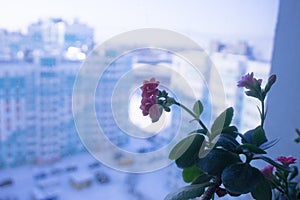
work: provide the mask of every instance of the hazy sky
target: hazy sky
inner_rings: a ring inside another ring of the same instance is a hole
[[[1,4],[0,11],[0,28],[6,28],[10,30],[26,30],[26,26],[39,18],[50,17],[61,17],[67,19],[77,18],[95,28],[96,37],[98,41],[112,36],[122,32],[135,29],[148,27],[169,29],[182,32],[190,31],[211,34],[262,36],[272,37],[274,32],[276,22],[279,0],[179,0],[80,0],[10,0]]]

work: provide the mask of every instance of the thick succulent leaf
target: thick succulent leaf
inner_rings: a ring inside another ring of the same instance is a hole
[[[251,166],[247,163],[235,163],[225,168],[222,174],[222,181],[227,191],[237,194],[245,194],[253,191],[256,187],[264,178],[263,174],[257,169]]]
[[[229,107],[218,116],[212,125],[211,129],[211,133],[210,138],[212,141],[217,135],[221,134],[222,130],[225,128],[229,127],[230,124],[232,120],[234,111],[232,107]]]
[[[257,146],[259,146],[264,143],[268,141],[267,140],[264,129],[260,126],[259,126],[256,128],[255,129],[252,135],[252,139],[253,143]]]
[[[199,118],[203,111],[203,105],[199,99],[198,101],[196,101],[193,107],[193,112],[195,113],[198,118]]]
[[[167,195],[164,199],[165,200],[186,200],[193,199],[197,197],[200,197],[204,192],[204,190],[207,185],[208,184],[198,184],[196,185],[192,185],[186,186],[174,192]]]
[[[210,151],[205,157],[198,160],[197,165],[200,169],[210,175],[220,175],[225,167],[226,167],[234,163],[241,162],[241,161],[238,155],[222,149],[214,149]]]
[[[216,146],[221,146],[226,149],[230,151],[232,151],[236,149],[239,145],[239,144],[234,137],[230,136],[232,135],[224,134],[222,133],[218,139],[218,140],[216,144]]]
[[[187,168],[192,166],[198,161],[199,157],[199,152],[201,148],[202,144],[204,140],[204,136],[199,134],[193,134],[188,136],[182,140],[177,144],[175,146],[170,153],[169,158],[173,160],[175,159],[175,161],[176,165],[180,168]]]
[[[227,134],[233,137],[234,138],[236,138],[238,135],[238,130],[236,126],[231,126],[223,128],[222,133],[223,134]]]
[[[201,175],[204,174],[196,165],[194,165],[190,167],[183,170],[182,173],[183,180],[187,183],[191,183],[192,182]]]
[[[195,146],[200,149],[201,146],[203,141],[204,141],[204,136],[203,136],[199,134],[191,134],[183,139],[174,146],[169,155],[169,157],[171,160],[175,160],[179,158],[190,148]]]
[[[264,181],[261,181],[251,193],[252,197],[257,200],[272,200],[272,192],[270,183],[266,180],[262,180]]]
[[[192,183],[193,184],[201,184],[209,182],[213,177],[213,176],[203,173],[203,174],[196,178]]]

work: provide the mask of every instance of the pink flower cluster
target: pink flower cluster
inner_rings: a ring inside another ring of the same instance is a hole
[[[266,178],[270,180],[272,180],[273,176],[273,174],[274,166],[270,165],[269,165],[264,168],[260,170],[265,177]],[[285,166],[289,166],[290,164],[294,164],[296,160],[297,159],[293,157],[289,157],[281,156],[276,159],[276,160],[280,162]]]
[[[240,81],[238,81],[237,86],[240,87],[246,87],[244,88],[249,89],[255,87],[255,82],[257,81],[259,84],[260,86],[262,82],[262,79],[258,79],[258,81],[255,77],[254,79],[254,75],[253,71],[250,75],[249,73],[243,76],[242,77]]]
[[[159,81],[156,81],[155,78],[151,78],[149,81],[147,80],[144,81],[142,87],[140,87],[142,91],[142,97],[140,109],[141,109],[144,116],[145,116],[149,115],[152,120],[152,122],[154,122],[158,121],[160,117],[162,112],[161,108],[157,103],[157,96],[159,92],[159,91],[157,88],[159,84]]]
[[[282,163],[283,165],[288,166],[291,164],[294,164],[296,160],[297,159],[293,157],[289,157],[281,156],[276,159],[276,160]]]
[[[273,171],[274,167],[275,166],[269,165],[267,166],[261,170],[262,174],[264,175],[266,179],[272,180],[273,176]]]

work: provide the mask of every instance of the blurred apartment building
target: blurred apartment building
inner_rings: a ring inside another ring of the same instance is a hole
[[[219,114],[226,109],[223,107],[234,107],[234,112],[233,125],[237,126],[240,132],[243,133],[250,129],[256,128],[260,123],[260,117],[256,106],[260,106],[260,102],[258,102],[253,98],[246,96],[243,88],[238,88],[237,83],[244,74],[254,72],[255,77],[264,79],[265,81],[261,84],[264,85],[269,76],[270,64],[265,55],[261,56],[255,48],[246,42],[226,43],[219,41],[212,41],[207,54],[203,52],[202,57],[198,59],[199,65],[201,69],[195,70],[193,66],[192,66],[184,60],[175,56],[173,62],[179,76],[183,76],[188,83],[193,86],[193,91],[190,89],[180,89],[187,92],[184,96],[184,101],[193,103],[192,99],[195,98],[200,99],[204,105],[204,111],[200,118],[209,126]],[[182,52],[182,56],[194,53],[192,52]],[[221,85],[216,83],[217,78],[221,78]],[[224,93],[225,95],[224,103],[222,96],[218,96]],[[199,51],[197,57],[202,56]],[[175,84],[180,85],[178,82],[174,81]],[[193,92],[194,97],[191,97],[192,93]]]
[[[93,48],[93,29],[77,21],[71,22],[67,22],[61,19],[52,18],[39,21],[30,25],[27,34],[15,32],[9,32],[5,30],[0,30],[0,125],[0,167],[13,166],[19,165],[27,163],[32,164],[42,164],[56,161],[66,155],[73,154],[84,149],[77,135],[72,115],[72,92],[73,86],[77,73],[82,61]]]
[[[87,25],[76,20],[68,22],[60,18],[48,18],[44,19],[41,19],[36,22],[29,25],[26,34],[19,32],[9,32],[4,29],[0,29],[0,61],[17,61],[24,60],[27,62],[38,62],[37,58],[49,55],[49,54],[58,56],[68,60],[84,60],[88,52],[90,52],[94,46],[94,30]]]
[[[73,85],[82,62],[94,46],[93,37],[93,29],[77,21],[67,22],[61,19],[45,19],[30,25],[27,34],[17,33],[11,33],[0,29],[0,168],[15,166],[23,164],[43,164],[54,162],[67,155],[74,154],[85,150],[77,134],[72,113],[72,97]],[[197,99],[201,99],[207,112],[202,116],[208,120],[215,117],[218,113],[210,113],[210,106],[215,106],[217,112],[222,111],[215,105],[210,105],[210,92],[208,88],[214,88],[218,91],[223,88],[213,87],[214,81],[211,71],[213,64],[221,76],[226,96],[226,105],[235,107],[234,124],[244,131],[250,128],[255,128],[259,121],[256,106],[257,102],[244,95],[244,90],[235,86],[242,75],[253,71],[257,77],[267,79],[270,67],[269,62],[260,59],[255,54],[252,47],[245,43],[227,45],[219,42],[213,42],[209,51],[209,56],[199,60],[204,67],[204,76],[208,77],[207,81],[199,82],[199,77],[190,71],[191,67],[187,67],[188,63],[182,59],[169,53],[151,52],[145,51],[116,59],[104,73],[96,92],[95,106],[98,120],[110,140],[118,146],[130,145],[130,137],[121,131],[114,120],[109,99],[100,96],[112,96],[115,85],[122,76],[137,66],[161,64],[169,68],[174,67],[176,73],[165,76],[161,73],[162,82],[168,83],[174,88],[182,91],[188,103],[190,90],[181,90],[177,76],[182,74],[193,88]],[[149,140],[154,148],[148,146],[146,152],[156,150],[172,139],[169,134],[162,137],[158,136]],[[115,57],[120,49],[106,49],[104,53],[106,57]],[[182,121],[180,114],[172,117],[172,123],[178,124]],[[120,95],[119,103],[127,103],[127,96]],[[186,116],[183,122],[188,129],[190,117]],[[135,74],[133,78],[145,77],[145,74]],[[89,119],[86,119],[85,126],[89,132]],[[173,125],[171,125],[165,130],[170,131]],[[128,85],[121,85],[125,91]]]
[[[223,43],[219,42],[213,42],[211,48],[211,52],[210,57],[220,76],[222,80],[226,98],[227,107],[232,106],[235,112],[234,113],[233,124],[237,126],[242,133],[246,132],[247,130],[256,128],[260,123],[260,117],[256,106],[260,106],[260,103],[253,98],[245,95],[243,88],[238,88],[237,83],[241,78],[245,74],[253,72],[255,77],[263,79],[264,81],[262,85],[266,84],[267,79],[268,80],[270,68],[270,62],[256,54],[255,48],[251,46],[245,42],[239,42],[235,44],[231,44],[227,45]],[[213,84],[212,80],[209,84]]]
[[[1,138],[0,165],[1,167],[18,165],[27,163],[32,164],[43,164],[55,161],[66,155],[72,154],[84,150],[76,134],[76,131],[72,116],[72,90],[74,81],[79,67],[79,63],[69,62],[62,63],[58,66],[54,65],[34,65],[22,62],[22,63],[1,63],[0,86],[0,134]]]

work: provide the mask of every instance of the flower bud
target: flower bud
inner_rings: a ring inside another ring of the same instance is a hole
[[[269,78],[267,83],[265,87],[265,94],[270,90],[272,86],[276,81],[276,75],[274,74],[272,74]]]
[[[268,81],[268,85],[269,84],[273,85],[275,83],[276,79],[277,78],[275,74],[273,74],[269,77]]]

